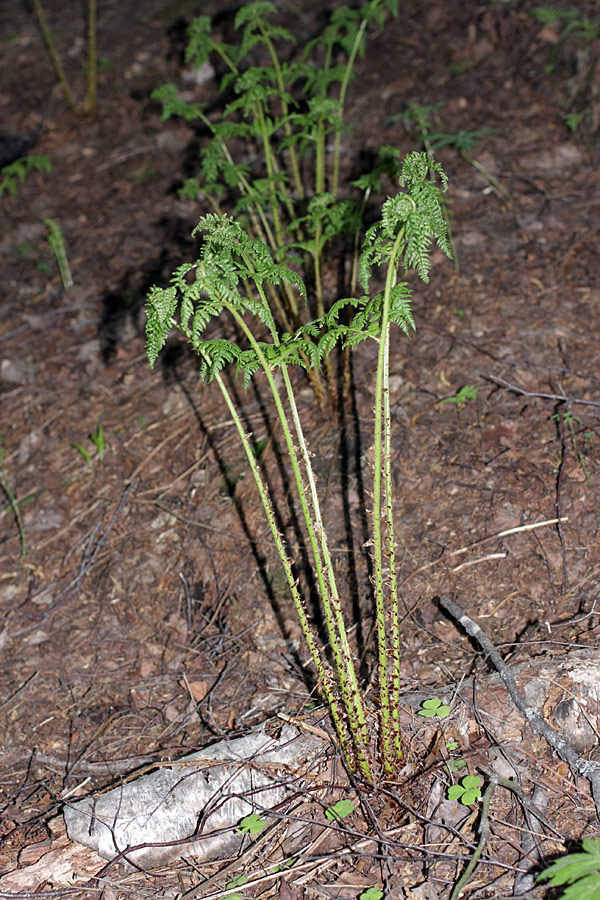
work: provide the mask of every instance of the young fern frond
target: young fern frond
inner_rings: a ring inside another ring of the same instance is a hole
[[[379,343],[375,393],[373,516],[373,551],[377,649],[380,765],[386,776],[394,776],[403,753],[398,711],[400,685],[400,655],[391,468],[391,417],[389,393],[390,325],[395,325],[408,335],[414,327],[409,285],[397,279],[400,269],[414,269],[426,282],[430,266],[429,254],[432,240],[450,255],[440,200],[447,181],[442,169],[424,154],[409,154],[399,171],[400,193],[384,202],[380,218],[365,234],[359,271],[364,296],[341,298],[311,322],[281,332],[271,304],[281,294],[307,301],[307,292],[300,274],[282,262],[281,243],[270,246],[229,216],[209,212],[192,232],[203,239],[197,262],[177,268],[168,289],[152,288],[148,294],[147,348],[152,366],[173,325],[181,330],[200,357],[200,375],[206,382],[215,379],[231,412],[260,493],[274,540],[282,561],[307,644],[326,697],[348,766],[372,782],[367,718],[346,627],[309,450],[303,430],[290,377],[291,365],[307,369],[311,375],[320,370],[337,343],[349,348],[370,337]],[[251,444],[220,375],[226,365],[234,365],[246,388],[257,371],[265,376],[284,439],[301,509],[335,673],[330,678],[318,649],[281,536],[277,530],[266,488],[252,454]],[[357,227],[357,204],[323,193],[309,202],[301,224],[311,236],[303,244],[315,261],[313,272],[317,279],[321,246],[347,226]],[[227,311],[242,338],[243,346],[231,341],[204,337],[210,321]],[[284,180],[272,168],[261,191],[271,201]],[[369,284],[373,267],[385,267],[385,289],[371,296]],[[353,52],[357,53],[367,20],[363,18],[353,34]],[[368,5],[373,16],[379,15],[377,0]],[[389,153],[385,164],[393,168],[396,155]],[[255,9],[270,10],[272,5],[259,2]]]
[[[156,360],[166,341],[172,327],[172,318],[177,308],[178,302],[178,293],[176,288],[161,288],[154,286],[150,289],[147,299],[146,345],[147,353],[151,367],[155,364]]]
[[[324,288],[322,265],[336,235],[352,233],[358,243],[365,203],[347,199],[337,207],[340,150],[345,98],[356,60],[364,51],[366,29],[371,25],[381,27],[387,15],[398,13],[394,0],[370,0],[356,10],[344,5],[333,12],[325,33],[307,44],[302,54],[295,52],[295,35],[278,24],[276,4],[261,0],[243,5],[235,14],[234,25],[241,38],[235,47],[213,37],[210,20],[205,16],[196,17],[189,27],[186,60],[200,67],[216,54],[228,68],[220,83],[221,93],[231,95],[219,121],[209,119],[199,104],[182,101],[173,85],[167,85],[152,94],[163,102],[163,118],[177,114],[189,121],[199,119],[213,135],[202,151],[197,177],[187,179],[179,193],[193,200],[204,196],[218,215],[227,202],[236,215],[242,215],[246,230],[267,243],[278,262],[300,255],[300,265],[309,264],[314,305],[299,308],[295,299],[296,284],[284,281],[277,290],[269,289],[274,318],[283,329],[298,328],[306,318],[309,308],[321,315],[326,311],[328,298]],[[257,163],[234,159],[231,149],[238,142],[253,146],[253,157],[261,160]],[[310,376],[318,397],[322,397],[322,387],[314,371]],[[414,253],[423,256],[423,246],[416,234]],[[333,198],[324,197],[328,187]]]

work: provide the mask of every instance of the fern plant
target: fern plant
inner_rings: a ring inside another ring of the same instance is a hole
[[[186,60],[198,68],[212,57],[225,72],[219,84],[225,105],[220,121],[211,119],[200,105],[181,100],[174,84],[165,85],[152,94],[163,103],[163,119],[176,115],[203,123],[212,137],[202,149],[198,175],[186,180],[181,192],[185,197],[205,199],[219,216],[223,214],[225,201],[249,234],[267,244],[277,262],[300,266],[306,272],[307,302],[299,304],[297,294],[287,282],[267,286],[267,296],[277,324],[286,332],[295,332],[309,319],[323,316],[328,306],[323,280],[323,268],[331,247],[341,235],[355,236],[356,247],[366,196],[340,196],[340,164],[345,102],[357,57],[364,52],[365,36],[369,25],[383,26],[387,14],[397,15],[397,0],[371,0],[357,10],[343,5],[334,11],[324,32],[297,53],[294,35],[277,23],[277,8],[267,0],[258,0],[240,7],[233,24],[241,39],[234,45],[213,38],[211,21],[206,15],[194,19],[189,28]],[[324,396],[320,374],[310,367],[310,378],[318,397]],[[312,343],[310,332],[302,332],[302,342]],[[308,363],[312,351],[308,346],[301,349]],[[239,159],[234,150],[243,147]]]
[[[560,896],[564,900],[600,900],[600,839],[582,839],[582,852],[569,854],[556,860],[538,876],[538,881],[548,881],[554,887],[561,887],[566,886]]]
[[[422,153],[411,153],[403,160],[399,180],[401,192],[383,202],[380,219],[366,233],[361,251],[359,273],[363,295],[340,299],[326,312],[294,330],[282,331],[270,304],[270,289],[286,287],[302,303],[306,297],[305,283],[295,270],[283,264],[267,243],[250,235],[233,217],[211,213],[202,218],[194,233],[204,237],[198,260],[178,267],[168,287],[152,287],[147,298],[147,353],[152,367],[173,328],[182,333],[200,358],[200,376],[206,382],[215,381],[232,418],[256,484],[314,667],[328,705],[348,767],[372,781],[375,775],[372,750],[378,744],[377,770],[392,777],[402,757],[402,740],[398,718],[401,666],[391,466],[391,417],[389,393],[390,330],[393,324],[407,334],[414,328],[410,287],[398,278],[401,270],[412,269],[427,282],[432,239],[449,255],[449,250],[440,192],[446,189],[446,176],[439,165]],[[289,374],[294,365],[318,372],[337,343],[349,348],[370,337],[378,343],[374,425],[373,535],[372,544],[377,645],[378,721],[377,735],[373,733],[371,712],[360,688],[309,450]],[[221,371],[233,365],[247,386],[256,373],[262,373],[271,395],[292,470],[331,654],[324,653],[307,609],[285,540],[276,525],[269,486],[263,479],[251,436],[247,433]],[[225,314],[232,318],[244,342],[207,337],[209,323]],[[383,290],[371,291],[372,271],[381,268],[385,274]],[[350,321],[342,314],[349,309],[353,314]]]

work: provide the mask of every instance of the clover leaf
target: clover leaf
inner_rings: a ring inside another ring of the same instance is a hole
[[[347,799],[341,799],[334,804],[333,806],[326,809],[324,814],[329,821],[341,820],[343,818],[347,817],[353,813],[355,808],[353,802]]]
[[[244,834],[257,834],[261,832],[266,824],[266,820],[256,813],[252,813],[242,819],[238,828],[238,832]]]
[[[481,796],[480,786],[482,782],[482,778],[478,776],[468,775],[463,778],[460,784],[456,784],[449,787],[447,794],[448,799],[457,801],[466,806],[469,806],[476,802]]]
[[[442,704],[442,702],[438,697],[423,700],[422,707],[417,714],[423,717],[432,717],[445,718],[450,714],[451,710],[450,706]]]

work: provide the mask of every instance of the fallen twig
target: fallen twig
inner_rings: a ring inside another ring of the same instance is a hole
[[[477,623],[466,614],[456,602],[447,597],[441,597],[439,602],[443,609],[447,611],[451,617],[461,624],[467,633],[477,641],[495,667],[505,684],[512,701],[535,733],[543,737],[556,751],[560,758],[568,764],[573,772],[589,781],[598,818],[600,818],[600,766],[597,762],[579,757],[566,739],[547,723],[534,707],[529,706],[519,691],[514,676],[496,649],[493,643]]]
[[[511,528],[488,536],[451,552],[449,555],[452,556],[467,552],[475,547],[487,542],[521,532],[531,531],[538,528],[560,523],[561,522],[568,521],[568,517],[561,517],[534,523],[529,523]]]
[[[510,391],[527,397],[547,399],[572,404],[576,404],[600,407],[600,401],[596,401],[566,397],[564,394],[560,395],[539,392],[528,391],[516,385],[511,384],[495,376],[488,375],[483,377],[492,382]]]

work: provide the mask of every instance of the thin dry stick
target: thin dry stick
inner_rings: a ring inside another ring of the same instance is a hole
[[[536,523],[531,523],[519,526],[488,536],[456,550],[452,551],[449,555],[452,556],[467,552],[475,547],[487,542],[510,535],[522,532],[531,531],[535,529],[563,522],[568,521],[568,517],[560,517]]]
[[[454,619],[461,624],[466,632],[477,641],[497,670],[505,684],[511,699],[518,710],[528,723],[534,732],[543,737],[556,751],[560,758],[567,762],[573,772],[589,781],[598,817],[600,820],[600,765],[597,761],[587,760],[578,756],[566,739],[547,723],[534,707],[529,706],[519,691],[513,674],[502,658],[489,638],[477,623],[466,614],[456,602],[447,597],[441,597],[439,602],[443,609]]]
[[[479,564],[488,561],[496,559],[502,559],[506,558],[508,554],[505,552],[487,554],[486,556],[473,560],[466,561],[462,563],[450,570],[452,573],[456,573],[465,568]]]
[[[539,398],[560,401],[564,403],[585,405],[589,406],[600,407],[600,401],[596,401],[572,398],[566,396],[539,392],[534,392],[528,391],[516,385],[511,384],[495,376],[483,376],[488,380],[496,384],[505,388],[510,391],[526,397]]]

